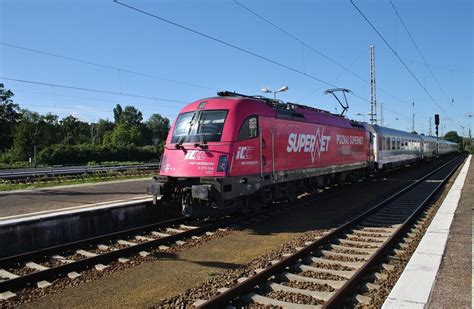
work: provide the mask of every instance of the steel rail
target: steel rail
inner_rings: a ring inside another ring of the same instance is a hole
[[[159,168],[160,164],[158,163],[146,163],[148,164],[132,165],[126,165],[104,166],[88,166],[54,167],[32,169],[22,170],[0,170],[0,179],[7,180],[18,180],[27,178],[31,177],[34,178],[47,176],[51,176],[53,177],[63,175],[75,175],[85,173],[89,173],[111,171],[141,170],[148,170],[152,169]]]
[[[249,278],[228,289],[199,305],[197,308],[223,308],[233,300],[251,291],[254,287],[267,280],[271,277],[283,271],[309,255],[320,247],[328,243],[337,236],[342,234],[349,229],[357,225],[392,201],[401,196],[437,172],[459,160],[458,165],[463,161],[458,156],[427,174],[374,206],[350,221],[345,223],[339,227],[321,237],[302,249],[291,255],[268,267]],[[333,303],[339,302],[338,298],[330,302]],[[357,273],[359,278],[364,273]],[[447,176],[443,183],[450,178]],[[455,172],[455,167],[453,170],[449,175]],[[352,287],[355,282],[347,287]],[[340,294],[344,295],[348,290]],[[440,184],[437,188],[438,190],[441,186]],[[371,262],[369,266],[375,263]],[[430,199],[428,197],[425,202]]]
[[[66,274],[73,271],[78,271],[97,264],[110,261],[122,257],[131,255],[137,252],[151,249],[156,247],[174,242],[178,240],[201,234],[228,224],[236,220],[238,218],[228,218],[226,219],[212,223],[172,235],[148,241],[131,246],[103,253],[92,257],[88,257],[66,264],[31,273],[12,279],[0,282],[0,291],[5,291],[18,288],[23,287],[29,284],[56,277],[59,275]]]
[[[335,293],[323,306],[323,308],[337,308],[343,304],[347,298],[348,294],[351,293],[361,280],[380,259],[396,242],[401,237],[417,218],[418,214],[424,209],[427,204],[433,197],[450,178],[454,174],[458,167],[464,160],[459,159],[459,161],[453,163],[454,167],[434,189],[431,189],[429,194],[415,210],[393,233],[379,248],[356,272],[342,287],[338,289]]]
[[[184,224],[191,219],[187,217],[179,217],[168,220],[137,227],[92,237],[49,247],[37,250],[27,252],[10,256],[2,257],[0,259],[0,268],[2,268],[17,263],[31,260],[36,258],[50,255],[62,251],[71,250],[88,244],[100,242],[129,235],[143,232],[154,229],[177,224]]]

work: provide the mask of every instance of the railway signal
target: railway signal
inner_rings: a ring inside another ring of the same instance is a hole
[[[440,123],[439,118],[439,114],[435,114],[434,116],[435,120],[435,124],[436,140],[437,142],[436,143],[437,147],[436,152],[436,156],[438,156],[439,150],[439,144],[438,140],[439,136],[438,133],[439,121]]]

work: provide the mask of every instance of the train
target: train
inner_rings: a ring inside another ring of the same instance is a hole
[[[443,140],[352,120],[340,115],[304,105],[256,96],[246,95],[222,90],[217,96],[201,99],[187,105],[181,110],[171,128],[164,147],[159,173],[149,185],[148,192],[161,202],[172,201],[179,203],[183,215],[198,217],[221,216],[238,211],[245,212],[258,210],[265,205],[276,201],[293,200],[300,194],[318,188],[342,183],[401,166],[459,151],[458,144]]]

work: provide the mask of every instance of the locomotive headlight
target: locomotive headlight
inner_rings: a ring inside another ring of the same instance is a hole
[[[225,155],[221,155],[219,158],[217,169],[217,172],[226,172],[227,170],[228,161],[227,160],[227,156]]]

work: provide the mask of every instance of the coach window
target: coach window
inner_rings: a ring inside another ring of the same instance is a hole
[[[258,135],[258,120],[257,116],[250,116],[245,120],[240,129],[238,140],[244,140],[257,137]]]
[[[390,139],[389,137],[385,137],[385,150],[390,150]]]

